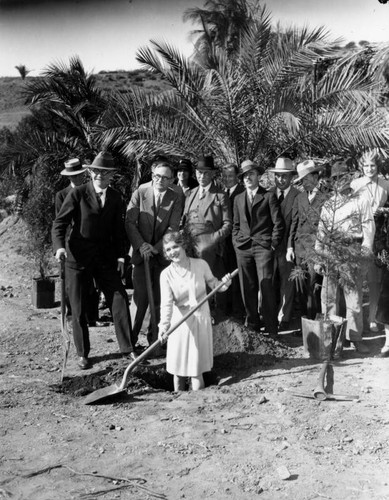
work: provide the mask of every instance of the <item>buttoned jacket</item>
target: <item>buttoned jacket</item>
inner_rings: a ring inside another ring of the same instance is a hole
[[[291,186],[287,194],[284,199],[280,204],[281,212],[285,224],[285,228],[282,241],[277,250],[281,252],[286,252],[287,246],[290,230],[292,220],[292,216],[293,204],[296,197],[300,194],[299,190],[292,186]],[[278,188],[274,187],[268,190],[273,193],[277,196],[277,189]]]
[[[199,193],[199,186],[192,189],[185,201],[184,214],[184,223],[189,217],[190,211],[197,208],[198,202],[198,218],[199,222],[204,224],[209,227],[213,234],[215,244],[221,242],[231,233],[232,225],[231,210],[227,194],[217,187],[212,183],[208,191],[205,192],[205,196],[200,200],[198,199]]]
[[[162,239],[165,233],[169,230],[178,230],[182,212],[182,195],[176,191],[171,189],[167,189],[164,194],[157,215],[154,209],[154,190],[152,185],[141,185],[133,194],[127,208],[125,223],[127,235],[132,247],[132,264],[138,264],[144,261],[140,254],[139,249],[144,242],[153,244],[154,248],[158,250],[158,255],[156,256],[161,263],[167,263],[162,251]]]
[[[110,262],[113,266],[118,258],[125,258],[124,206],[123,201],[120,193],[111,187],[107,188],[104,207],[100,207],[92,182],[87,183],[71,189],[63,202],[52,228],[52,240],[55,253],[59,248],[66,248],[69,262],[74,261],[84,265],[100,262]],[[71,224],[71,230],[68,240],[66,236],[66,230]]]
[[[274,193],[266,191],[263,187],[259,186],[252,203],[250,216],[247,200],[247,195],[246,191],[236,196],[234,203],[234,222],[232,236],[235,248],[246,248],[251,244],[255,243],[266,249],[274,248],[275,249],[279,246],[282,240],[285,227],[277,197]]]

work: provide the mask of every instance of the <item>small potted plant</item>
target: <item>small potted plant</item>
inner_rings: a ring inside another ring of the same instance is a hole
[[[29,193],[29,196],[23,208],[22,216],[26,224],[28,237],[27,244],[27,251],[34,261],[37,275],[32,278],[32,303],[37,308],[50,308],[55,306],[55,276],[50,275],[52,259],[51,229],[54,216],[53,195],[51,187],[45,185],[42,179],[37,179]]]

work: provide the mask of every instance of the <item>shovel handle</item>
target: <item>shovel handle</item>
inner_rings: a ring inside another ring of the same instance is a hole
[[[183,323],[198,309],[207,301],[220,290],[225,283],[223,282],[216,287],[208,294],[199,301],[198,304],[191,309],[176,323],[165,333],[166,338],[174,331]],[[122,381],[119,389],[122,390],[125,388],[129,374],[137,365],[147,358],[150,353],[157,347],[161,345],[161,341],[162,340],[158,339],[151,345],[132,362],[126,369],[124,373]],[[238,273],[238,269],[236,269],[231,273],[231,279],[235,277]]]
[[[145,276],[146,282],[146,286],[149,304],[150,311],[150,315],[151,329],[153,335],[156,335],[158,326],[156,320],[156,313],[152,285],[150,269],[149,258],[145,256],[144,259]]]

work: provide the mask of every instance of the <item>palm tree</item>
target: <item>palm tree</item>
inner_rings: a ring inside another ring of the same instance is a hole
[[[195,44],[195,57],[207,67],[212,67],[213,63],[213,54],[214,48],[220,48],[226,51],[227,55],[231,58],[239,49],[242,35],[261,9],[259,5],[259,0],[252,2],[245,0],[207,0],[203,9],[197,7],[188,9],[184,13],[183,20],[201,24],[201,30],[192,30],[191,35],[197,38]]]
[[[26,66],[21,64],[16,66],[15,65],[15,69],[17,69],[22,79],[24,80],[31,71],[32,70],[28,70]]]
[[[107,105],[107,99],[103,91],[98,87],[95,75],[87,73],[78,55],[69,59],[69,65],[60,62],[51,64],[44,70],[42,77],[28,83],[25,92],[28,104],[33,107],[38,105],[59,121],[66,130],[68,135],[82,140],[86,149],[94,150],[91,128],[99,126],[103,118]]]
[[[205,67],[183,56],[173,47],[166,43],[152,42],[152,47],[140,48],[136,58],[150,71],[158,74],[170,85],[170,90],[157,95],[151,95],[141,91],[133,91],[125,98],[118,100],[111,116],[110,126],[101,134],[104,143],[121,149],[124,155],[151,156],[162,150],[173,157],[181,155],[195,157],[202,153],[212,152],[221,163],[233,161],[239,164],[246,158],[256,159],[269,165],[281,154],[294,157],[325,156],[358,150],[362,145],[385,147],[388,141],[389,133],[386,118],[377,106],[377,82],[363,71],[358,70],[355,63],[358,53],[344,56],[330,43],[325,29],[290,29],[275,34],[272,29],[270,15],[264,9],[242,33],[239,50],[231,58],[226,48],[214,46],[214,63],[212,67]],[[317,71],[323,60],[331,62],[326,71]]]

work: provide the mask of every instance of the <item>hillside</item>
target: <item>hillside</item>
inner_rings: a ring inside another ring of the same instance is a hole
[[[37,77],[27,77],[25,81],[18,77],[0,77],[0,128],[8,126],[11,130],[15,128],[21,119],[29,114],[29,110],[25,103],[25,99],[23,95],[26,82]],[[102,71],[96,75],[97,81],[99,86],[106,91],[115,90],[120,92],[124,92],[132,86],[142,87],[151,91],[161,91],[167,88],[167,84],[161,80],[159,76],[154,75],[142,70],[129,71],[131,72],[121,71]]]

